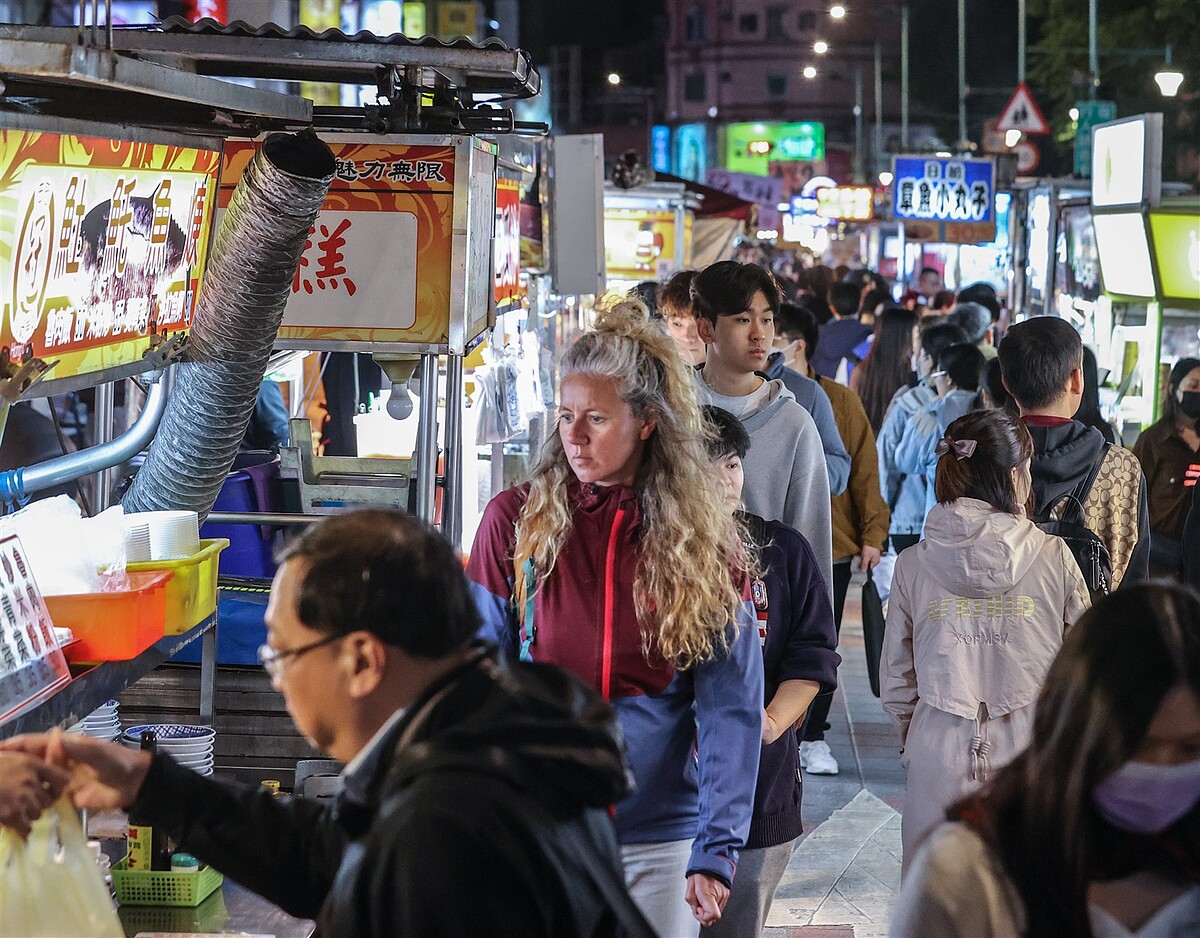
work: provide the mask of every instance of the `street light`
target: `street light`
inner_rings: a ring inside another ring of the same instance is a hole
[[[1022,135],[1022,131],[1015,129],[1010,129],[1005,132],[1005,146],[1010,148],[1014,147],[1020,142]]]
[[[847,10],[842,4],[836,4],[831,7],[829,11],[830,17],[836,20],[841,20],[846,16]]]
[[[891,185],[894,179],[893,173],[889,171],[883,171],[878,174],[878,180],[881,186],[887,187]]]
[[[822,55],[828,52],[829,48],[829,44],[823,40],[817,40],[813,46],[813,52],[819,55]]]
[[[817,69],[813,66],[809,65],[804,68],[802,73],[804,78],[809,79],[814,79],[817,75]]]
[[[1162,95],[1166,97],[1175,97],[1184,79],[1183,73],[1172,67],[1172,44],[1168,43],[1165,48],[1165,57],[1164,68],[1155,73],[1154,80],[1158,85]]]
[[[1166,68],[1155,74],[1154,79],[1158,85],[1162,95],[1168,97],[1175,97],[1184,79],[1183,73],[1174,69]]]
[[[612,86],[619,86],[622,80],[620,74],[615,72],[612,72],[607,75],[607,82]]]
[[[1071,107],[1068,112],[1069,119],[1076,122],[1079,120],[1080,114],[1078,107]]]

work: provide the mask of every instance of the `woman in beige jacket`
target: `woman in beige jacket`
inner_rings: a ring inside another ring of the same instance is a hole
[[[928,832],[944,819],[946,809],[1021,751],[1029,740],[1034,702],[1067,630],[1090,605],[1086,585],[1063,540],[1040,532],[1024,513],[1031,489],[1029,466],[1033,443],[1021,420],[1001,411],[973,412],[953,422],[940,442],[935,487],[938,503],[928,515],[924,541],[903,552],[896,562],[880,669],[881,702],[898,728],[908,780],[902,831],[905,870]]]

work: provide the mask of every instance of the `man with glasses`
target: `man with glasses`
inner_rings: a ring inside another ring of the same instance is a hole
[[[77,808],[132,808],[185,849],[292,914],[319,919],[319,933],[330,935],[613,935],[631,913],[607,807],[626,793],[626,777],[611,710],[593,692],[559,669],[544,665],[500,663],[491,649],[472,641],[480,622],[458,557],[441,535],[399,512],[372,510],[337,515],[312,526],[286,549],[267,607],[267,641],[258,654],[300,731],[318,748],[345,763],[343,792],[332,803],[272,796],[267,792],[199,776],[161,755],[55,732],[0,741],[0,750],[23,752],[71,768]]]

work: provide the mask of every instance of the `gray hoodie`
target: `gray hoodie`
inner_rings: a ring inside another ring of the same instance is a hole
[[[769,392],[757,410],[739,416],[751,438],[751,446],[744,461],[743,502],[747,511],[769,520],[781,521],[799,531],[812,546],[827,588],[832,591],[832,527],[829,482],[821,439],[812,418],[779,379],[769,381]],[[699,400],[703,404],[723,405],[696,371],[696,380]]]

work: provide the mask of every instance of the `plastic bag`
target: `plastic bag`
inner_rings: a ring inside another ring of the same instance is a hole
[[[102,874],[88,845],[78,818],[68,800],[62,798],[35,823],[27,840],[23,842],[15,832],[7,828],[0,828],[0,935],[18,937],[33,936],[122,938],[124,933]]]
[[[44,595],[69,595],[127,589],[124,512],[119,504],[92,518],[83,518],[77,504],[66,495],[34,502],[22,510],[0,520],[0,535],[15,534],[20,538],[38,586]]]

